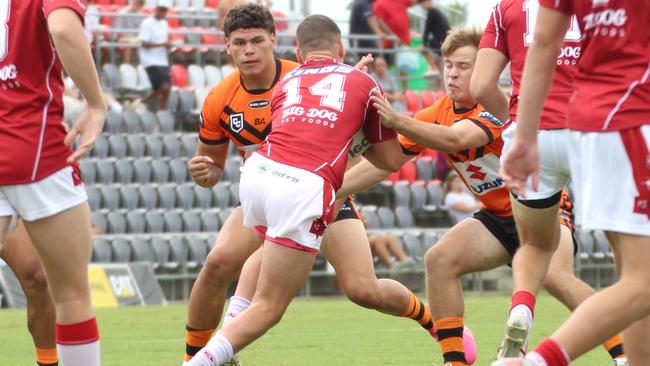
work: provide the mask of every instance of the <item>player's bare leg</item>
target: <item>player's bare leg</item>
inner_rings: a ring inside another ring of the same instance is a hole
[[[511,258],[506,250],[481,222],[472,218],[461,221],[453,227],[441,238],[439,242],[425,253],[427,294],[430,309],[439,338],[445,361],[454,366],[466,364],[461,336],[463,327],[464,303],[459,278],[465,274],[492,269],[509,262]]]
[[[0,256],[8,265],[16,276],[26,297],[27,319],[27,325],[35,346],[39,365],[51,365],[56,364],[58,359],[56,351],[55,332],[56,311],[49,290],[45,274],[39,257],[31,242],[22,221],[19,220],[15,231],[7,235]]]
[[[90,211],[86,202],[52,216],[24,223],[26,228],[42,261],[47,277],[56,309],[57,345],[60,362],[67,366],[92,366],[99,365],[99,337],[91,303],[87,272],[92,246]]]
[[[308,277],[315,258],[314,254],[290,248],[266,241],[263,248],[262,260],[258,285],[251,306],[227,324],[192,360],[188,362],[188,366],[208,366],[219,365],[231,358],[233,354],[239,351],[262,335],[279,322],[286,309],[293,298],[298,292]]]
[[[262,241],[251,229],[243,226],[242,207],[238,206],[233,210],[220,231],[214,246],[209,253],[193,287],[189,298],[188,311],[185,361],[191,359],[197,351],[206,344],[219,323],[225,303],[228,286],[239,274],[245,262],[261,245]],[[256,289],[253,285],[252,290],[246,290],[252,295]],[[250,275],[256,277],[257,271]],[[259,266],[259,259],[255,265]]]
[[[618,270],[620,279],[616,284],[595,294],[587,299],[574,311],[566,322],[548,339],[544,341],[532,352],[527,357],[529,364],[538,366],[540,357],[545,360],[556,359],[560,361],[552,364],[564,365],[582,355],[616,333],[624,330],[623,335],[626,340],[626,352],[631,365],[644,365],[647,360],[644,356],[648,348],[648,338],[640,339],[629,338],[647,333],[647,328],[640,329],[647,325],[647,318],[650,313],[650,288],[646,285],[650,279],[650,269],[647,265],[647,260],[650,256],[650,238],[646,237],[616,233],[607,233],[615,256],[619,256],[621,266]]]

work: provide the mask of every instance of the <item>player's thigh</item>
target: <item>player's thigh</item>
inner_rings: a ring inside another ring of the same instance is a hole
[[[449,229],[436,244],[427,251],[426,256],[428,272],[440,268],[450,269],[457,275],[492,269],[510,262],[512,258],[500,241],[491,233],[481,221],[473,218],[468,218],[461,221]]]
[[[253,301],[260,301],[274,309],[284,311],[290,302],[300,289],[308,277],[315,258],[315,254],[307,251],[299,250],[275,243],[267,240],[264,245],[262,251],[262,260],[258,285]]]
[[[647,163],[648,155],[647,150],[650,146],[650,124],[644,126],[609,132],[588,132],[570,131],[569,158],[577,211],[577,224],[586,230],[602,230],[637,235],[650,236],[650,190],[645,181],[650,174],[650,169]]]
[[[329,225],[325,233],[322,245],[322,253],[329,261],[335,269],[337,278],[343,285],[350,284],[354,282],[362,282],[373,281],[376,279],[371,251],[364,225],[362,221],[357,219],[345,219],[333,223]]]
[[[92,248],[92,239],[90,213],[89,205],[85,202],[74,207],[67,209],[52,216],[32,221],[25,221],[25,226],[40,257],[48,275],[48,280],[55,296],[61,289],[72,289],[76,291],[87,287],[87,270]]]
[[[2,187],[0,187],[0,256],[2,253],[3,247],[6,236],[13,218],[16,214],[15,210],[12,206],[9,200],[6,196]]]
[[[560,225],[560,237],[558,246],[551,259],[548,272],[550,274],[561,272],[568,272],[573,273],[574,258],[577,248],[572,232],[566,225]]]
[[[609,232],[608,235],[615,256],[619,256],[618,261],[620,264],[618,270],[618,274],[621,279],[632,278],[644,284],[644,280],[646,285],[650,292],[650,287],[646,284],[650,282],[650,267],[648,263],[650,260],[650,237],[646,236],[634,235],[612,232]]]
[[[521,238],[523,243],[542,246],[550,248],[554,247],[559,237],[558,225],[559,199],[562,191],[558,191],[555,196],[548,204],[537,205],[547,200],[531,200],[521,201],[511,195],[511,205],[519,237]],[[554,198],[556,195],[558,200]]]
[[[208,260],[216,259],[221,262],[224,261],[241,266],[249,256],[259,248],[263,241],[252,229],[243,225],[243,212],[241,206],[236,206],[226,220],[218,234],[212,249],[208,255]]]

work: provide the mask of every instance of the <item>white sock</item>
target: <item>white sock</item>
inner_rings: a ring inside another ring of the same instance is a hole
[[[546,362],[541,355],[536,352],[532,352],[528,353],[525,358],[525,359],[530,361],[536,366],[548,366]]]
[[[217,333],[208,343],[205,347],[196,354],[187,364],[187,366],[218,366],[230,360],[233,356],[233,349],[231,343],[224,337],[221,334]]]
[[[511,309],[510,314],[512,314],[518,312],[522,312],[526,314],[528,321],[529,324],[532,324],[533,320],[533,314],[530,308],[527,306],[523,304],[518,304],[520,305],[517,305]]]
[[[251,301],[245,298],[237,296],[231,296],[228,307],[225,314],[222,327],[226,325],[230,321],[239,314],[241,313],[249,307],[251,303]]]
[[[94,342],[78,345],[69,345],[57,344],[57,351],[60,365],[68,366],[100,366],[100,352],[99,341],[94,341]]]

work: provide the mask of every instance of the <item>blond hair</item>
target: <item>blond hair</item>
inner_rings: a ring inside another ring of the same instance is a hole
[[[449,31],[441,47],[441,52],[443,57],[447,57],[449,56],[458,49],[467,46],[473,46],[478,48],[483,33],[481,28],[477,27],[463,27],[461,28],[455,28]]]

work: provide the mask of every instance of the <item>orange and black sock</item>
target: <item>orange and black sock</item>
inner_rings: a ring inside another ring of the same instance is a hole
[[[192,359],[196,354],[199,351],[208,343],[215,329],[201,330],[195,329],[186,324],[186,351],[184,357],[184,361],[188,361]]]
[[[428,306],[422,303],[413,293],[409,291],[409,300],[408,305],[406,309],[401,316],[410,318],[416,321],[426,330],[433,336],[436,338],[435,331]]]
[[[37,366],[58,366],[58,357],[56,348],[48,348],[44,349],[40,348],[36,348],[37,362]]]
[[[464,321],[462,316],[456,316],[454,317],[447,317],[434,320],[434,324],[437,331],[438,340],[442,350],[445,363],[449,363],[453,366],[465,366],[467,363],[464,352],[463,343],[463,337]]]
[[[625,357],[623,345],[623,340],[622,335],[618,334],[604,342],[603,345],[613,359]]]

